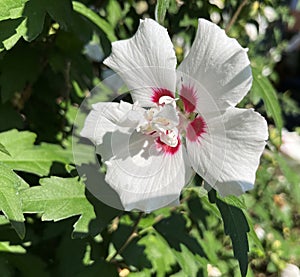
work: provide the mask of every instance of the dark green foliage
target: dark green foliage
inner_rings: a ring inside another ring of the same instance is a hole
[[[111,277],[125,275],[140,277],[158,276],[187,277],[207,276],[211,267],[217,267],[223,276],[246,276],[247,268],[251,277],[260,273],[276,275],[284,267],[286,262],[300,263],[300,251],[293,246],[299,244],[299,176],[272,144],[263,158],[257,176],[257,184],[254,191],[241,198],[232,197],[220,198],[213,189],[207,195],[201,185],[203,180],[196,176],[191,187],[183,191],[182,204],[177,207],[167,207],[149,214],[119,211],[102,203],[89,192],[75,170],[72,149],[72,128],[81,103],[86,95],[110,72],[101,62],[110,54],[112,41],[131,38],[143,17],[155,18],[166,27],[173,41],[179,64],[187,52],[195,36],[198,16],[209,19],[214,12],[220,15],[219,25],[224,28],[237,9],[241,1],[220,1],[218,5],[208,1],[133,1],[109,0],[105,1],[35,0],[1,0],[0,9],[0,241],[0,276],[96,276]],[[262,37],[252,42],[244,30],[245,24],[250,22],[258,25],[255,18],[259,15],[264,17],[264,7],[272,4],[281,18],[288,20],[287,11],[280,1],[249,1],[229,32],[230,36],[236,37],[243,46],[248,47],[254,78],[251,94],[241,103],[240,107],[259,107],[280,130],[283,126],[277,94],[270,81],[262,72],[265,66],[274,67],[269,50],[272,46],[269,42],[277,41],[279,50],[283,48],[275,20],[268,32],[268,42]],[[83,162],[82,167],[92,165],[94,155],[86,155],[92,150],[86,145],[81,145],[79,151]],[[115,91],[103,86],[102,94],[96,96],[103,101],[110,100]],[[258,225],[264,228],[269,235],[259,239],[255,232]]]

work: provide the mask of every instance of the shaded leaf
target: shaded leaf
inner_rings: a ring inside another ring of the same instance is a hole
[[[94,197],[89,193],[87,193],[87,197],[89,201],[93,204],[96,216],[95,218],[91,218],[91,220],[89,223],[89,233],[93,236],[95,236],[100,233],[103,229],[107,227],[107,226],[114,218],[122,213],[122,211],[118,210],[106,205]],[[75,229],[74,232],[73,236],[77,237],[81,234],[76,233]]]
[[[237,207],[227,203],[217,197],[217,191],[208,187],[206,188],[209,189],[208,196],[210,202],[216,204],[221,214],[223,221],[225,234],[229,235],[231,239],[233,248],[234,256],[239,262],[240,269],[242,276],[246,276],[248,268],[248,257],[249,247],[247,234],[250,230],[248,222],[242,210]],[[227,197],[227,202],[230,198],[230,201],[238,206],[242,204],[235,197]]]
[[[249,226],[245,216],[241,209],[234,206],[228,204],[218,198],[217,198],[216,202],[217,206],[221,213],[224,225],[225,234],[229,235],[231,239],[233,247],[234,257],[238,260],[242,276],[246,276],[248,267],[248,255],[249,247],[247,235],[247,232],[249,232]]]
[[[151,268],[151,264],[147,257],[145,253],[145,246],[139,243],[139,238],[135,237],[127,246],[121,254],[122,258],[123,257],[127,264],[132,265],[137,268],[141,270],[144,268]],[[123,246],[127,239],[129,237],[133,230],[132,226],[129,226],[124,224],[120,224],[116,232],[114,232],[113,236],[112,241],[114,244],[115,248],[119,250]]]
[[[0,256],[7,262],[5,263],[9,265],[13,268],[16,269],[15,274],[9,275],[7,276],[22,276],[26,277],[39,276],[47,277],[50,276],[46,267],[46,263],[39,257],[28,253],[25,255],[26,254],[14,253],[4,253]]]
[[[84,233],[88,233],[89,221],[95,218],[94,208],[87,199],[85,195],[85,187],[83,183],[79,182],[77,178],[61,178],[52,176],[51,178],[40,179],[41,186],[32,187],[22,191],[20,193],[22,200],[24,213],[42,213],[42,221],[56,221],[78,215],[80,215],[79,219],[74,225],[74,232]]]
[[[15,128],[22,129],[23,125],[23,121],[21,115],[13,108],[9,102],[8,103],[0,105],[0,132]],[[9,118],[9,120],[6,119]]]
[[[75,1],[73,1],[73,7],[74,11],[75,11],[87,18],[91,21],[97,26],[106,34],[108,39],[112,42],[116,40],[118,40],[117,39],[114,33],[114,29],[107,21],[102,18],[97,14],[95,12],[88,8],[82,3]]]
[[[0,61],[0,67],[2,70],[0,77],[1,97],[2,103],[6,102],[13,97],[16,92],[22,93],[25,88],[28,84],[33,83],[37,79],[40,69],[39,53],[35,50],[26,46],[21,48],[15,48],[5,55],[2,61]],[[30,68],[30,70],[27,69]],[[18,76],[18,78],[15,77]]]
[[[84,276],[103,276],[116,277],[120,276],[117,271],[116,267],[115,266],[111,264],[100,260],[90,266],[87,267],[82,271],[75,275],[75,276],[79,277]]]
[[[186,221],[181,214],[172,214],[171,216],[162,220],[153,226],[166,240],[171,247],[178,251],[182,250],[179,245],[183,243],[193,254],[198,254],[201,256],[206,256],[202,248],[199,244],[196,239],[189,235],[186,228]]]

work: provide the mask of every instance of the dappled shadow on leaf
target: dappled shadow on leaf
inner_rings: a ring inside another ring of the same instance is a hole
[[[152,266],[151,262],[148,260],[144,250],[145,250],[145,246],[141,245],[138,244],[139,238],[134,238],[121,254],[121,255],[124,259],[126,263],[126,264],[131,265],[141,270],[144,268],[151,268]],[[112,241],[115,247],[115,248],[119,250],[124,244],[127,239],[133,231],[133,227],[131,227],[127,225],[120,224],[118,227],[117,231],[113,233]]]
[[[206,230],[208,226],[207,223],[207,217],[209,216],[209,212],[205,209],[204,208],[199,197],[192,197],[192,198],[188,200],[188,207],[190,211],[190,218],[196,223],[200,221],[203,225]],[[203,236],[203,232],[201,228],[200,229],[197,223],[196,227],[202,238]]]
[[[96,276],[102,277],[100,276],[106,277],[104,276],[111,277],[118,277],[119,275],[115,266],[104,261],[101,261],[101,260],[89,266],[85,267],[85,269],[81,271],[74,275],[74,276],[79,277],[85,276],[90,277],[94,277],[92,276],[98,277]]]
[[[1,276],[23,276],[27,277],[32,276],[41,276],[46,277],[51,276],[48,271],[46,267],[46,263],[42,259],[37,256],[29,254],[25,254],[9,253],[2,252],[0,255],[0,266]],[[10,275],[4,275],[6,270]]]
[[[191,237],[188,233],[188,231],[185,226],[186,226],[186,221],[181,214],[173,214],[167,218],[162,220],[153,226],[166,240],[171,247],[178,251],[181,251],[180,244],[184,244],[193,254],[197,254],[202,257],[206,257],[204,251],[195,238]]]
[[[0,48],[4,48],[3,41],[5,41],[10,38],[14,35],[17,35],[16,30],[17,28],[23,20],[22,18],[17,18],[19,19],[13,19],[5,20],[0,22],[0,31],[1,29],[0,36]]]
[[[91,202],[94,207],[95,215],[96,213],[96,218],[90,221],[89,226],[89,235],[94,236],[102,232],[103,229],[107,227],[107,226],[114,218],[122,213],[122,211],[118,210],[106,205],[102,202],[94,197],[89,191],[86,191],[86,195],[89,202]],[[76,232],[75,235],[76,237]]]

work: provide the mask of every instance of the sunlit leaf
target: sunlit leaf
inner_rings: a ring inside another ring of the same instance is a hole
[[[0,243],[0,252],[4,252],[17,253],[26,253],[26,250],[20,245],[12,245],[8,242],[5,241],[1,242]]]
[[[85,195],[85,187],[83,183],[79,182],[77,178],[67,178],[51,177],[51,178],[40,179],[41,186],[32,187],[22,191],[20,193],[22,200],[24,213],[42,213],[42,221],[57,221],[74,216],[80,216],[74,227],[74,232],[83,233],[88,233],[89,223],[95,216],[94,208],[87,199]]]
[[[4,145],[0,143],[0,152],[4,153],[10,156],[10,154],[6,149]]]
[[[30,0],[1,0],[0,19],[0,21],[9,19],[13,19],[21,16],[23,8],[24,8],[24,4]]]
[[[4,164],[0,162],[0,209],[9,220],[16,231],[21,238],[24,238],[25,232],[24,219],[22,211],[22,207],[21,200],[19,194],[19,189],[21,185],[21,181],[19,176],[17,175],[9,168]],[[5,155],[7,154],[2,154]]]
[[[16,130],[11,130],[6,132],[0,133],[0,140],[7,150],[12,156],[0,152],[0,161],[10,168],[16,170],[28,172],[36,174],[40,176],[44,176],[48,174],[53,161],[58,161],[66,163],[70,163],[71,157],[71,153],[65,151],[64,149],[57,145],[46,144],[38,145],[33,145],[36,138],[36,134],[26,131],[20,132]]]
[[[72,8],[70,0],[53,0],[50,2],[46,0],[20,0],[16,1],[8,0],[4,0],[4,9],[0,13],[0,20],[6,20],[7,27],[12,24],[14,25],[14,29],[10,28],[11,35],[6,34],[4,37],[0,35],[1,42],[4,47],[3,49],[0,43],[0,51],[4,49],[9,50],[16,44],[18,40],[22,37],[29,42],[33,41],[42,32],[46,15],[48,14],[57,22],[61,25],[61,27],[66,29],[68,24],[71,24],[71,14]],[[7,30],[3,29],[7,32]]]
[[[202,258],[198,255],[194,255],[184,244],[180,244],[180,251],[173,251],[174,254],[177,260],[177,261],[185,274],[184,276],[194,277],[203,276],[204,266],[206,272],[206,263],[204,262],[204,258]]]

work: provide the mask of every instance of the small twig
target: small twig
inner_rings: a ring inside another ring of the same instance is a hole
[[[236,21],[238,17],[245,5],[247,5],[248,1],[249,0],[243,0],[242,2],[237,9],[230,21],[226,27],[225,32],[228,34],[229,31]]]
[[[115,252],[113,256],[110,257],[109,255],[106,259],[107,263],[108,262],[112,261],[116,256],[122,253],[134,238],[138,236],[138,225],[144,214],[143,212],[140,212],[138,217],[133,227],[133,230],[127,239],[124,243],[119,249],[119,250]]]

